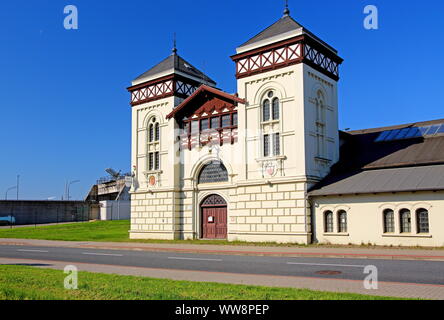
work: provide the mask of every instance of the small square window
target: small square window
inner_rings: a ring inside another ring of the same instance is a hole
[[[200,132],[199,131],[199,121],[192,121],[191,124],[191,132],[192,134]]]
[[[211,118],[211,128],[216,129],[220,127],[220,117],[215,117]]]
[[[231,120],[230,115],[225,115],[223,116],[222,117],[222,127],[224,128],[226,127],[230,127],[231,125]]]
[[[209,119],[202,119],[201,122],[201,131],[208,130],[209,128]]]

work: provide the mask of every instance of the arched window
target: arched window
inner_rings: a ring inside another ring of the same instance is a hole
[[[147,156],[148,160],[147,166],[148,171],[156,171],[160,170],[160,125],[156,118],[154,117],[150,119],[148,127],[148,131]]]
[[[324,214],[324,231],[327,233],[333,233],[334,231],[333,216],[333,212],[329,211],[326,211]]]
[[[267,98],[263,103],[262,111],[262,115],[263,119],[261,119],[265,122],[270,121],[270,102]]]
[[[394,219],[394,211],[390,209],[388,209],[383,212],[384,228],[384,233],[393,233],[395,232]]]
[[[347,233],[348,229],[347,222],[347,212],[342,210],[338,212],[338,232],[341,233]]]
[[[228,182],[229,181],[228,176],[228,172],[226,168],[222,162],[218,161],[212,161],[204,166],[201,171],[199,175],[198,182],[199,184],[214,183]]]
[[[263,134],[262,138],[263,152],[262,156],[266,158],[266,157],[277,156],[281,155],[281,146],[280,123],[279,124],[280,117],[280,102],[279,98],[275,97],[275,92],[271,90],[267,92],[262,103],[262,126]]]
[[[317,150],[317,157],[322,158],[327,158],[326,151],[326,142],[325,144],[326,136],[326,124],[325,105],[325,101],[324,96],[320,90],[317,95],[316,106],[316,128]]]
[[[278,98],[274,98],[272,104],[272,116],[273,120],[279,120],[280,116],[280,111],[279,109],[280,105],[279,100]]]
[[[155,141],[159,141],[160,139],[160,127],[159,123],[156,123],[155,126],[154,139]]]
[[[149,142],[154,142],[154,126],[155,125],[151,124],[149,126]]]
[[[411,231],[411,214],[409,210],[405,209],[404,209],[400,211],[400,232],[403,233],[410,233]]]
[[[420,209],[416,211],[417,223],[417,233],[429,233],[429,214],[427,210],[425,209]]]

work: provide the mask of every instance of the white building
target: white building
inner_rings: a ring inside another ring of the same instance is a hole
[[[349,152],[344,160],[339,147],[350,148],[362,135],[376,140],[384,129],[342,134],[338,129],[338,95],[339,67],[343,60],[339,57],[338,52],[292,19],[287,8],[281,19],[239,47],[232,58],[235,63],[238,93],[229,94],[216,88],[216,83],[178,55],[176,50],[166,59],[133,81],[130,88],[132,111],[132,161],[135,177],[132,193],[131,227],[130,234],[132,239],[218,239],[258,241],[309,243],[313,242],[444,245],[444,235],[424,229],[432,218],[437,224],[444,221],[434,209],[444,208],[444,180],[437,190],[411,194],[411,190],[373,189],[343,194],[335,192],[335,183],[344,182],[338,175],[349,179],[367,170],[362,166],[344,174],[344,163],[355,156]],[[411,223],[418,209],[420,223]],[[424,228],[418,234],[414,228],[422,223]],[[384,218],[389,225],[393,221],[394,229],[384,226]],[[392,219],[386,215],[388,208],[393,211]],[[389,170],[398,170],[399,163],[394,164]],[[401,234],[398,219],[405,227]],[[385,150],[384,142],[374,142]],[[404,210],[410,210],[410,221]],[[406,233],[409,222],[411,233]]]

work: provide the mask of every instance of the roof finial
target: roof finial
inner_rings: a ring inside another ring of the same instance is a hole
[[[285,0],[285,4],[284,17],[289,16],[290,14],[290,12],[288,4],[288,0]]]
[[[172,51],[173,55],[176,55],[177,53],[176,33],[174,33],[173,40],[173,47]]]

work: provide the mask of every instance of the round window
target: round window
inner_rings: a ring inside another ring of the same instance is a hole
[[[268,92],[268,97],[271,98],[275,95],[274,94],[273,91],[269,91],[271,92]]]

